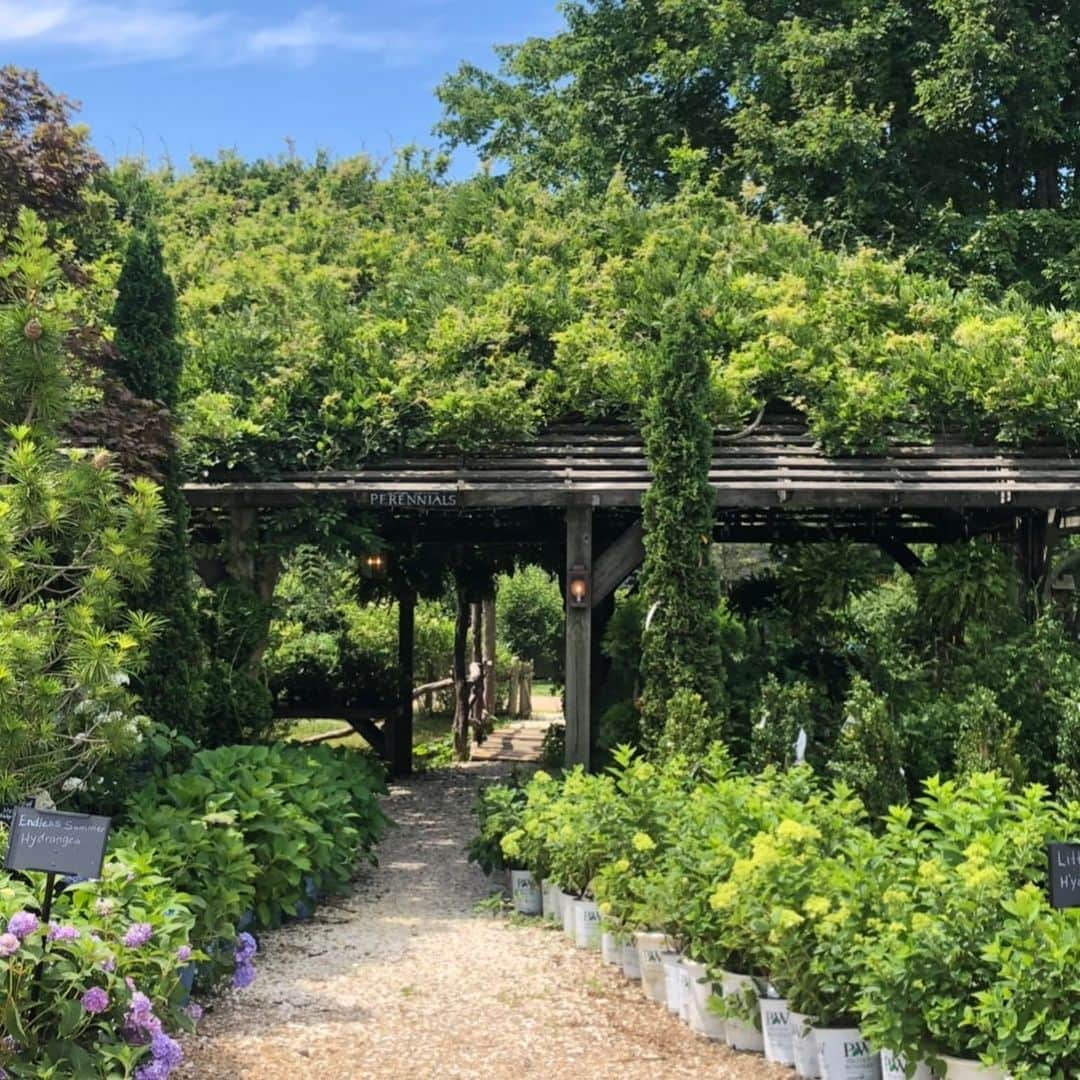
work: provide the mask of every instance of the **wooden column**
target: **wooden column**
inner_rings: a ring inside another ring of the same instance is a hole
[[[484,693],[484,709],[490,715],[494,716],[497,710],[496,665],[496,642],[495,597],[493,592],[486,592],[482,601],[482,620],[483,658],[485,674]]]
[[[398,595],[399,710],[396,715],[388,719],[386,724],[385,743],[388,764],[392,774],[398,776],[410,776],[412,769],[414,653],[415,606],[416,595],[413,590],[402,589]]]
[[[457,760],[465,761],[469,759],[471,744],[468,709],[468,698],[469,694],[467,653],[470,610],[464,583],[459,579],[456,584],[456,606],[454,648],[454,708],[453,729],[455,756]]]
[[[571,606],[567,597],[565,644],[566,653],[565,676],[565,714],[566,726],[565,759],[567,765],[580,764],[589,765],[590,725],[591,606]],[[572,567],[583,566],[588,572],[592,565],[592,508],[587,506],[571,506],[566,511],[567,536],[566,547],[567,581]]]

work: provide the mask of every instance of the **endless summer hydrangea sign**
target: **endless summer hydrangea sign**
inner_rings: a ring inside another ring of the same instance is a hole
[[[111,819],[107,817],[37,809],[21,805],[14,811],[5,863],[5,869],[25,871],[30,870],[87,878],[99,877]]]
[[[1080,843],[1052,843],[1048,845],[1049,859],[1050,898],[1053,908],[1080,907]]]

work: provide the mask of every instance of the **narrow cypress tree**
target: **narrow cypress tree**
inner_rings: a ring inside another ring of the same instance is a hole
[[[700,317],[689,311],[672,320],[661,336],[644,423],[645,446],[654,479],[643,501],[645,540],[644,587],[647,609],[654,612],[643,640],[642,736],[647,747],[699,755],[711,740],[721,737],[725,698],[725,674],[718,616],[720,598],[719,581],[710,559],[715,500],[708,477],[712,454],[713,426],[710,414],[710,374]]]
[[[195,608],[193,570],[187,535],[189,511],[181,489],[181,467],[174,450],[165,462],[162,494],[170,521],[155,555],[150,580],[133,600],[135,606],[154,614],[163,622],[137,686],[148,715],[198,742],[202,736],[205,695],[205,655]],[[118,294],[113,316],[120,359],[117,370],[130,391],[138,396],[161,401],[171,409],[176,406],[183,355],[179,341],[175,289],[164,267],[160,242],[149,228],[132,234],[118,283]]]
[[[170,410],[176,407],[183,356],[178,336],[179,329],[174,286],[164,267],[161,245],[156,233],[149,227],[135,232],[130,239],[118,283],[118,292],[113,318],[116,334],[115,343],[120,355],[118,375],[132,393],[139,397],[162,401]]]

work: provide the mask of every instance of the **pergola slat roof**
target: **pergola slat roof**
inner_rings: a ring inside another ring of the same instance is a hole
[[[717,509],[773,507],[786,510],[818,507],[856,510],[890,508],[1067,509],[1080,506],[1080,459],[1064,446],[1040,444],[1013,451],[997,445],[978,445],[947,435],[930,444],[898,443],[879,456],[830,456],[814,443],[801,420],[788,415],[768,416],[749,436],[733,442],[718,434],[709,478],[717,491]],[[268,480],[228,479],[189,483],[184,490],[193,506],[242,507],[301,505],[330,496],[373,508],[462,509],[508,506],[562,507],[585,504],[597,507],[637,507],[651,480],[640,433],[630,427],[577,425],[549,429],[532,441],[481,454],[436,453],[381,460],[358,469],[292,473]]]

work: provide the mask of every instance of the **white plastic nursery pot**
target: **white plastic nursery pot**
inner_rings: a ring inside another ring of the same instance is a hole
[[[760,997],[759,1001],[765,1057],[772,1062],[788,1066],[794,1066],[793,1027],[787,999],[770,997]]]
[[[726,1040],[731,1049],[764,1054],[764,1041],[763,1036],[753,1023],[729,1016],[726,1020]],[[756,984],[751,976],[739,973],[723,971],[721,980],[723,996],[743,995],[747,988],[756,993]]]
[[[687,970],[688,957],[680,955],[678,975],[679,979],[679,1009],[678,1013],[679,1019],[685,1023],[690,1024],[690,1012],[693,998],[690,975]]]
[[[683,986],[680,954],[674,951],[667,951],[662,954],[662,960],[665,980],[666,1000],[668,1011],[675,1015],[679,1015],[682,1008],[682,1002]]]
[[[663,953],[667,951],[668,943],[666,935],[658,932],[638,932],[633,936],[637,948],[642,982],[642,988],[646,996],[651,1000],[666,1005],[666,982],[663,964]]]
[[[806,1015],[792,1012],[790,1016],[794,1065],[797,1075],[804,1080],[815,1080],[821,1076],[815,1037]]]
[[[564,892],[561,896],[560,902],[563,930],[567,937],[573,939],[575,935],[575,905],[579,902],[578,898]]]
[[[906,1069],[906,1059],[902,1056],[888,1050],[881,1050],[882,1074],[883,1080],[908,1080]],[[913,1080],[933,1080],[933,1074],[928,1064],[920,1062],[916,1067]]]
[[[987,1066],[976,1060],[958,1058],[942,1054],[938,1055],[946,1066],[945,1080],[1006,1080],[1006,1075],[1004,1071],[994,1066]]]
[[[621,965],[622,946],[621,942],[614,933],[608,932],[603,932],[601,936],[601,958],[603,963],[611,965]]]
[[[511,870],[511,890],[515,911],[525,915],[540,915],[542,910],[542,895],[534,877],[530,871],[524,870]]]
[[[880,1054],[872,1050],[869,1043],[862,1036],[859,1028],[822,1028],[813,1028],[819,1060],[820,1074],[823,1080],[882,1080]]]
[[[624,940],[622,947],[621,960],[622,973],[628,979],[636,981],[642,978],[638,952],[635,942],[631,939]]]
[[[597,904],[593,901],[584,899],[577,902],[575,910],[575,944],[577,948],[597,950],[600,946],[601,934],[601,917]]]
[[[542,883],[541,893],[542,899],[542,910],[544,918],[557,922],[561,922],[561,889],[549,879],[545,879]]]
[[[684,999],[686,1003],[686,1019],[692,1030],[714,1040],[723,1041],[726,1036],[726,1020],[709,1007],[709,1002],[714,996],[714,985],[708,974],[706,965],[684,958],[682,967],[684,975]]]

